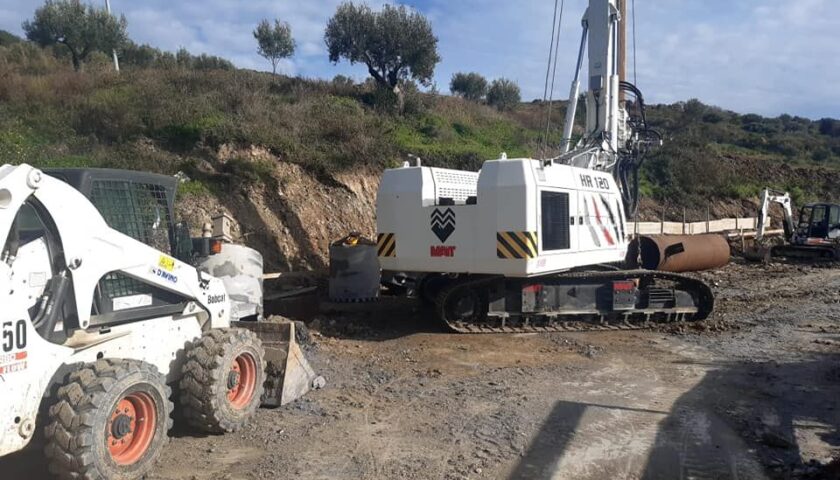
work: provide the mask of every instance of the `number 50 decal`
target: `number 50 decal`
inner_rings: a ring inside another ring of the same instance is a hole
[[[2,348],[3,352],[9,352],[13,350],[22,350],[26,348],[27,343],[26,332],[27,334],[26,323],[23,319],[16,322],[7,321],[2,323]]]

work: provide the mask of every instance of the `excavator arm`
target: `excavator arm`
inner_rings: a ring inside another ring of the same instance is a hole
[[[766,188],[762,193],[761,198],[761,206],[759,211],[757,229],[756,240],[760,241],[764,238],[769,218],[769,208],[771,203],[776,203],[782,206],[784,214],[784,218],[783,225],[786,239],[790,240],[794,234],[795,229],[792,211],[792,202],[789,193],[774,191]]]

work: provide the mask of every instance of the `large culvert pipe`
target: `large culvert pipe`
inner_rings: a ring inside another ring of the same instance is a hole
[[[685,272],[709,270],[722,267],[729,263],[730,255],[730,248],[726,239],[722,235],[706,234],[689,236],[685,235],[650,235],[642,236],[632,242],[628,251],[627,263],[636,268],[640,267],[645,269],[672,272]],[[641,264],[638,260],[638,244],[641,244]]]

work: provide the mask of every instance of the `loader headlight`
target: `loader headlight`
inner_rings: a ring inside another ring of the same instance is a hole
[[[9,207],[12,200],[12,196],[11,192],[7,189],[0,189],[0,208],[4,209]]]

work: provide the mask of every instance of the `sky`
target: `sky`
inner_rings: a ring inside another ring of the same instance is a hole
[[[785,113],[813,118],[840,117],[840,17],[835,0],[636,0],[636,79],[648,103],[672,103],[693,98],[733,111],[774,116]],[[111,0],[113,11],[127,16],[129,36],[136,41],[173,51],[183,46],[194,54],[207,53],[227,58],[239,67],[270,71],[270,63],[257,55],[252,30],[263,17],[290,22],[298,47],[295,56],[279,66],[283,74],[330,78],[340,73],[362,81],[368,74],[363,66],[329,62],[323,38],[325,25],[341,0]],[[439,91],[446,92],[453,72],[476,71],[490,78],[507,77],[520,84],[525,101],[543,96],[554,1],[550,0],[403,0],[429,18],[437,35],[442,62],[436,67],[435,78]],[[566,0],[562,22],[555,97],[567,97],[576,58],[586,0]],[[43,0],[0,0],[0,28],[22,35],[21,23],[30,17]],[[632,52],[628,52],[628,74],[634,79]],[[379,8],[384,0],[367,0],[372,7]]]

